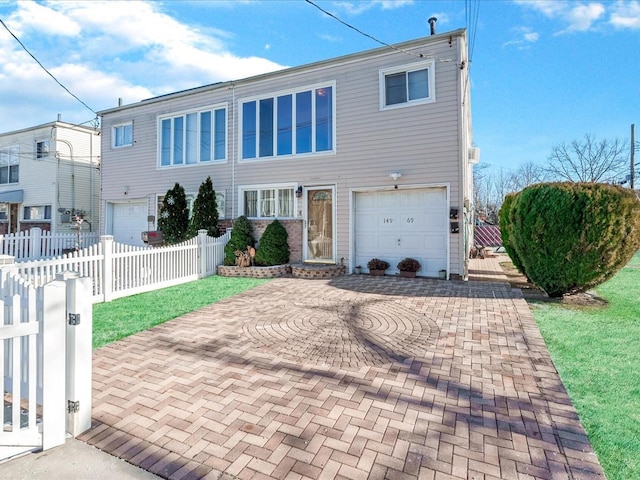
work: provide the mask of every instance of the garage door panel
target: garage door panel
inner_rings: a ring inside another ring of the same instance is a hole
[[[113,204],[113,211],[112,233],[115,242],[127,244],[143,246],[144,244],[141,239],[141,232],[149,229],[147,220],[148,208],[146,203],[139,202],[137,203],[123,203]]]
[[[421,262],[422,268],[418,274],[422,276],[437,276],[439,270],[447,268],[448,234],[448,217],[446,199],[446,188],[426,188],[413,190],[357,193],[355,200],[355,264],[365,266],[368,260],[375,257],[388,261],[391,266],[387,273],[392,274],[397,273],[396,264],[404,257],[413,257]]]

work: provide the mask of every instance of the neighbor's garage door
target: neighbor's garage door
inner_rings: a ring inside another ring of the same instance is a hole
[[[144,244],[141,239],[141,232],[149,229],[147,220],[148,216],[147,202],[143,203],[116,203],[112,204],[112,224],[111,233],[114,237],[114,241],[126,244],[143,246]]]
[[[440,269],[447,269],[447,242],[448,222],[446,194],[446,188],[427,188],[396,191],[372,192],[358,192],[355,197],[355,264],[366,268],[367,261],[374,257],[386,260],[392,265],[387,274],[397,273],[396,265],[403,257],[412,257],[418,259],[423,266],[417,275],[437,277]]]

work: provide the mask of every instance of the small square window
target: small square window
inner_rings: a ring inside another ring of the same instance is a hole
[[[118,125],[113,127],[113,138],[112,136],[113,147],[117,148],[129,146],[132,146],[133,142],[132,137],[133,133],[132,128],[132,122],[127,124]]]
[[[49,140],[44,140],[36,143],[36,159],[41,159],[48,158],[49,156],[49,148],[50,144]]]
[[[429,103],[435,101],[434,88],[435,77],[434,74],[434,61],[430,61],[401,67],[396,67],[380,71],[380,109],[394,108],[418,104]]]

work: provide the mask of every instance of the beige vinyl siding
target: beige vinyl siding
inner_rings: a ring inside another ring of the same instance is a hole
[[[162,195],[178,181],[188,193],[196,193],[200,184],[210,175],[216,191],[226,192],[226,218],[239,216],[238,191],[241,186],[291,183],[306,186],[336,185],[336,212],[338,239],[336,261],[350,256],[350,190],[416,186],[447,185],[450,205],[462,211],[464,195],[459,183],[466,178],[466,146],[459,143],[468,139],[460,131],[466,127],[461,106],[462,77],[458,45],[464,34],[459,31],[408,43],[403,49],[410,54],[390,49],[383,49],[243,80],[176,93],[103,113],[102,148],[108,160],[103,163],[102,211],[107,202],[144,201],[149,205],[149,215],[156,215],[155,195]],[[238,160],[240,130],[234,112],[240,111],[243,100],[264,98],[325,85],[334,85],[334,152],[250,160]],[[227,162],[158,169],[158,120],[160,116],[195,110],[220,103],[227,103]],[[421,62],[435,57],[435,102],[380,111],[380,70]],[[111,148],[112,125],[133,122],[133,147]],[[450,268],[452,273],[462,273],[463,258],[461,245],[464,235],[460,234],[450,235]],[[391,171],[402,171],[402,177],[395,182],[388,177]],[[123,194],[126,185],[129,193]]]

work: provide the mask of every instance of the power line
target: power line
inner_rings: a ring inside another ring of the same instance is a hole
[[[416,57],[420,58],[424,58],[424,54],[416,54],[398,48],[392,45],[382,41],[342,20],[335,15],[329,12],[310,0],[304,0],[309,4],[313,6],[327,15],[336,20],[347,27],[372,40],[382,45],[390,48],[397,51]]]
[[[96,111],[90,107],[84,102],[74,94],[65,86],[43,65],[27,48],[13,32],[7,26],[1,18],[0,22],[2,25],[15,40],[17,41],[27,54],[29,54],[32,58],[53,80],[68,93],[85,107],[90,110],[93,114],[98,115]]]

